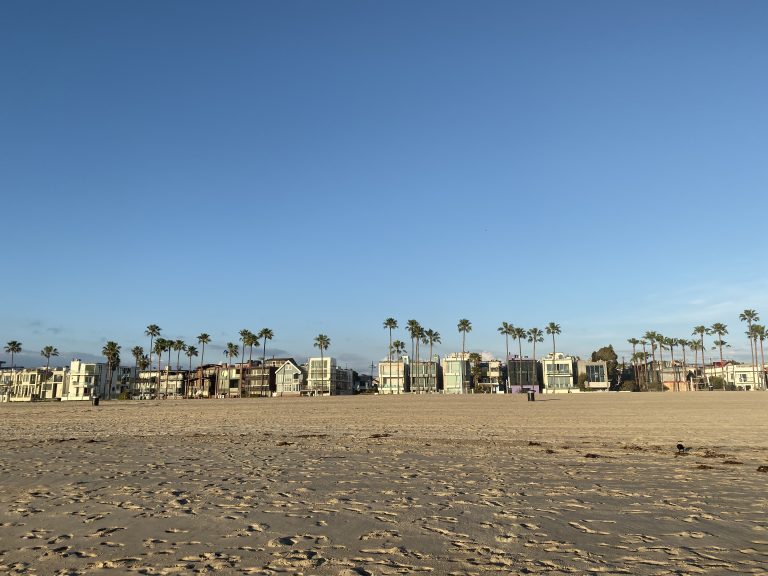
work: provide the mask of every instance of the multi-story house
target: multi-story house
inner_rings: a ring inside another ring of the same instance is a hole
[[[270,397],[276,389],[275,378],[278,366],[274,360],[269,360],[263,365],[259,362],[251,362],[247,364],[241,365],[243,377],[243,395],[247,397]]]
[[[9,382],[8,400],[16,402],[21,401],[50,400],[61,400],[64,393],[68,377],[67,369],[55,367],[42,368],[20,369],[12,370],[10,375],[6,377]]]
[[[544,393],[573,392],[580,390],[576,387],[575,368],[576,358],[559,353],[555,354],[554,358],[551,352],[541,359]]]
[[[506,392],[513,393],[523,392],[529,390],[534,390],[538,391],[538,386],[541,382],[538,363],[532,359],[514,356],[509,359],[507,363],[507,381]]]
[[[380,361],[378,366],[379,374],[378,390],[379,394],[397,394],[404,393],[409,390],[410,384],[410,365],[408,355],[404,354],[398,359]]]
[[[592,361],[584,360],[577,360],[577,375],[585,374],[586,378],[585,387],[590,390],[608,390],[610,386],[607,363],[605,360]]]
[[[349,394],[353,394],[353,371],[349,369],[344,369],[337,366],[335,358],[329,357],[314,357],[308,359],[307,366],[307,384],[306,395],[328,395]]]
[[[306,392],[306,372],[297,364],[293,358],[283,359],[281,366],[276,368],[275,377],[275,395],[280,396],[298,396]]]
[[[105,399],[116,398],[122,394],[129,394],[135,380],[137,372],[135,368],[122,366],[117,367],[110,371],[108,364],[99,362],[85,362],[79,359],[72,359],[69,368],[69,377],[62,400],[89,400],[96,396]]]
[[[433,355],[432,359],[428,361],[424,361],[420,360],[409,365],[410,374],[410,392],[415,393],[438,393],[440,372],[438,355]]]
[[[447,394],[461,394],[470,392],[471,382],[471,378],[469,357],[469,353],[465,352],[462,357],[462,353],[452,353],[442,359],[442,370],[443,392]]]
[[[743,390],[758,390],[762,389],[760,367],[749,364],[737,364],[733,362],[725,362],[722,367],[718,361],[715,365],[709,366],[705,369],[707,380],[711,382],[712,377],[723,378],[727,388],[735,388]]]

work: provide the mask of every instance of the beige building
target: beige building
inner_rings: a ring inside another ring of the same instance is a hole
[[[409,388],[410,368],[408,355],[403,355],[398,359],[393,359],[390,363],[389,359],[380,361],[378,367],[378,394],[396,394],[405,393]]]
[[[462,357],[462,353],[452,353],[442,359],[442,370],[443,392],[447,394],[461,394],[470,392],[471,380],[471,376],[469,358],[469,352],[465,352]]]
[[[542,368],[543,384],[543,393],[560,393],[579,392],[575,376],[575,371],[577,358],[558,353],[554,354],[550,353],[540,359]]]
[[[330,357],[314,357],[308,359],[307,368],[307,384],[306,395],[330,395],[353,394],[353,374],[351,370],[338,367],[334,358]]]

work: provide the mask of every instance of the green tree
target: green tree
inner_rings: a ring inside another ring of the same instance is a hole
[[[467,333],[472,331],[472,327],[471,322],[467,319],[460,319],[457,325],[457,329],[462,335],[462,355],[460,364],[462,372],[462,393],[466,393],[465,372],[463,365],[465,361],[465,338]]]
[[[561,327],[554,322],[550,322],[545,329],[547,334],[551,335],[552,337],[553,353],[552,351],[553,371],[555,366],[556,344],[555,336],[561,333]]]
[[[400,340],[394,340],[392,344],[391,352],[397,355],[399,359],[405,351],[406,347],[405,343]]]
[[[12,369],[15,369],[14,355],[22,352],[22,343],[14,340],[8,342],[5,348],[5,352],[11,354],[11,361]]]
[[[406,328],[410,336],[411,342],[411,360],[414,364],[410,373],[410,389],[413,390],[414,386],[413,382],[415,377],[416,369],[416,347],[418,338],[419,338],[421,327],[418,321],[413,319],[407,321],[407,326]]]
[[[496,329],[500,334],[504,336],[505,340],[505,347],[506,351],[505,362],[507,365],[509,361],[509,338],[513,333],[514,327],[512,324],[505,321]]]
[[[431,375],[433,344],[441,343],[441,337],[439,332],[430,329],[424,331],[422,338],[422,343],[429,346],[429,362],[428,366],[430,371],[430,378]],[[438,384],[437,379],[437,366],[435,363],[434,386],[432,391],[436,392]]]
[[[104,346],[102,350],[102,354],[107,359],[108,377],[106,387],[107,385],[107,399],[111,398],[112,384],[114,370],[120,365],[120,352],[121,348],[115,341],[108,341]]]
[[[244,374],[244,371],[242,370],[244,363],[244,356],[246,348],[250,339],[250,337],[253,333],[247,329],[243,329],[239,333],[241,343],[242,341],[241,362],[241,374]]]
[[[170,346],[170,342],[164,338],[158,337],[154,343],[154,351],[158,359],[157,376],[157,387],[155,397],[159,397],[159,392],[161,384],[161,363],[162,355]],[[168,382],[166,377],[165,390],[165,394],[167,394],[167,390]]]
[[[198,350],[194,345],[190,345],[186,347],[185,353],[189,360],[188,370],[187,375],[187,381],[185,387],[185,397],[191,397],[190,388],[192,369],[192,358],[198,356]]]
[[[265,365],[266,357],[266,343],[274,338],[274,332],[269,328],[263,328],[259,333],[257,337],[261,340],[263,347],[262,365]]]
[[[481,355],[475,352],[469,353],[470,372],[472,380],[472,385],[474,390],[479,390],[479,381],[482,374],[481,359],[482,361]]]
[[[714,343],[715,347],[719,348],[720,356],[721,375],[725,381],[725,375],[723,355],[723,348],[728,344],[723,340],[723,336],[728,334],[727,325],[720,323],[714,323],[709,329],[710,333],[717,336],[718,338]]]
[[[522,387],[521,377],[522,357],[522,342],[527,336],[527,332],[525,329],[518,327],[513,327],[512,334],[513,338],[518,341],[518,348],[519,350],[517,366],[517,385]]]
[[[660,383],[660,376],[657,372],[656,355],[656,350],[659,343],[659,339],[663,337],[658,333],[654,331],[647,331],[644,336],[644,339],[648,341],[651,347],[652,364],[651,365],[651,384]]]
[[[754,325],[753,329],[760,344],[761,365],[760,374],[760,380],[763,389],[767,389],[766,382],[765,360],[764,353],[764,341],[768,332],[764,325]]]
[[[46,363],[45,378],[38,391],[38,396],[42,396],[42,390],[43,384],[47,383],[50,362],[50,358],[59,356],[59,351],[54,347],[49,345],[44,347],[41,351],[41,356],[46,357]]]
[[[228,380],[232,380],[231,367],[231,362],[232,358],[237,358],[240,354],[240,349],[238,345],[232,342],[228,342],[224,351],[224,355],[227,356],[228,360],[227,364]],[[230,385],[228,381],[227,388],[227,394],[229,394]]]
[[[172,341],[172,349],[177,352],[177,358],[176,371],[178,372],[180,369],[180,353],[186,350],[186,345],[184,341],[180,339]]]
[[[637,353],[636,347],[640,344],[640,340],[636,338],[632,337],[627,340],[628,343],[632,345],[632,359],[633,359],[632,363],[635,382],[639,382],[639,376],[638,367],[634,359],[636,356],[636,351]]]
[[[322,333],[315,337],[314,342],[314,347],[317,347],[319,349],[321,357],[321,382],[324,382],[325,371],[324,366],[324,351],[328,349],[331,343],[330,338],[326,335]],[[330,380],[329,378],[328,394],[330,397],[332,393]]]
[[[149,357],[150,361],[150,370],[151,368],[152,353],[155,349],[153,343],[154,339],[160,336],[161,332],[161,328],[155,324],[150,324],[146,329],[144,335],[150,337]],[[159,373],[160,361],[160,357],[158,355],[158,375]]]
[[[131,353],[135,361],[135,365],[136,373],[134,381],[134,389],[133,393],[136,394],[138,390],[138,385],[140,381],[140,373],[141,369],[140,366],[141,362],[144,357],[144,352],[143,347],[139,346],[134,346],[131,351]]]
[[[759,315],[754,309],[745,309],[739,316],[740,321],[747,322],[748,327],[746,334],[750,343],[751,362],[753,375],[753,382],[756,382],[756,374],[755,367],[757,354],[756,341],[752,329],[753,323],[759,321]]]
[[[389,377],[391,378],[392,373],[391,368],[393,347],[392,336],[392,330],[398,328],[398,324],[396,318],[390,317],[385,319],[383,323],[383,327],[389,331],[389,340],[388,357],[388,361]]]
[[[700,343],[701,359],[702,363],[701,370],[701,375],[705,382],[707,381],[707,377],[705,369],[706,367],[705,353],[706,349],[704,341],[704,336],[709,335],[709,331],[707,327],[702,325],[700,325],[693,328],[692,336],[698,337]]]
[[[538,372],[536,354],[536,344],[543,342],[544,338],[544,333],[541,329],[537,328],[532,328],[528,330],[528,340],[533,346],[533,359],[534,381],[536,390],[538,391]]]
[[[197,340],[201,347],[201,354],[200,359],[201,357],[200,366],[202,367],[204,363],[204,359],[205,345],[211,342],[210,336],[206,333],[202,333],[197,336]]]

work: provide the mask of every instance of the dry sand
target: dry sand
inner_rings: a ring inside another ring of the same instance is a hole
[[[768,574],[768,474],[758,469],[768,465],[768,393],[701,393],[679,394],[581,394],[541,397],[531,404],[522,396],[430,396],[121,402],[0,405],[0,572],[29,574],[167,574],[188,573],[361,575],[370,574]],[[678,440],[692,448],[688,454],[676,453]]]

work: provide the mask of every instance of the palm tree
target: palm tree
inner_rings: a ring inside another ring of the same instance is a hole
[[[210,343],[211,339],[207,333],[202,333],[197,336],[197,340],[201,347],[201,358],[200,365],[202,368],[204,361],[204,353],[206,344]]]
[[[406,351],[406,344],[402,341],[398,339],[392,342],[392,346],[390,350],[390,354],[394,353],[398,356],[398,360],[401,359],[402,354]],[[398,375],[397,382],[397,389],[398,395],[400,392],[400,379]],[[391,371],[390,373],[390,379],[391,377]]]
[[[416,341],[419,336],[420,325],[418,321],[413,319],[407,321],[407,330],[409,333],[411,340],[411,361],[415,361],[416,355]],[[410,372],[410,389],[413,390],[413,382],[415,375],[416,367],[414,363],[413,369]]]
[[[420,345],[421,341],[424,337],[424,328],[419,325],[415,331],[416,339],[415,337],[416,349],[415,363],[416,369],[416,387],[418,391],[421,391],[422,386],[418,382],[418,378],[421,376],[420,371]]]
[[[644,336],[644,339],[647,340],[651,347],[652,364],[651,365],[651,383],[656,383],[654,382],[660,381],[659,375],[656,370],[656,349],[661,335],[654,331],[647,331]]]
[[[507,380],[505,389],[508,393],[509,390],[510,379],[509,368],[509,363],[510,359],[509,352],[509,337],[514,334],[515,327],[510,323],[504,321],[497,329],[498,332],[505,337],[505,350],[506,354],[504,363],[507,373]]]
[[[265,367],[266,359],[266,345],[267,341],[273,339],[274,335],[273,331],[269,328],[264,328],[258,333],[257,337],[262,341],[263,348],[262,365],[261,376],[262,374],[262,385],[259,389],[263,391],[265,382],[267,389],[269,385],[268,374]],[[256,343],[258,346],[258,341]]]
[[[149,336],[150,338],[149,357],[150,355],[150,370],[151,368],[151,358],[153,350],[153,339],[159,337],[161,329],[157,324],[152,324],[146,327],[145,336]],[[158,356],[158,372],[159,374],[160,359]]]
[[[431,366],[432,358],[433,344],[437,343],[441,343],[441,338],[439,332],[430,329],[424,331],[422,339],[422,343],[429,345],[429,354],[428,367],[431,374]],[[435,373],[434,386],[433,391],[437,393],[437,367],[435,364]]]
[[[314,342],[314,346],[320,350],[321,358],[321,382],[324,381],[324,359],[323,352],[329,348],[331,342],[330,338],[326,335],[322,333],[315,337]],[[329,396],[331,396],[331,383],[329,378],[329,386],[328,388]]]
[[[763,389],[767,388],[766,387],[765,368],[764,345],[764,341],[768,332],[764,325],[754,325],[753,329],[756,335],[760,342],[761,364],[760,371],[761,381]]]
[[[157,382],[156,399],[159,395],[160,384],[161,376],[161,358],[166,349],[169,349],[170,342],[163,338],[158,337],[154,343],[154,351],[158,358],[157,377]],[[166,378],[165,390],[164,394],[167,395],[168,378]]]
[[[505,359],[505,363],[509,363],[509,336],[511,336],[514,329],[513,325],[505,321],[497,329],[498,332],[505,337],[506,354]]]
[[[230,366],[232,358],[236,358],[240,355],[240,350],[238,345],[232,342],[228,342],[224,351],[224,355],[228,357],[228,362],[227,366],[228,372],[228,379],[232,380],[231,379],[231,373]],[[229,392],[229,382],[227,388],[227,395]]]
[[[190,396],[191,369],[192,367],[192,358],[198,356],[198,350],[194,345],[190,345],[186,347],[185,353],[189,359],[189,363],[187,377],[187,383],[185,387],[185,397],[189,398]]]
[[[244,355],[247,344],[249,340],[249,336],[253,333],[247,329],[243,329],[239,331],[240,340],[243,344],[241,354],[242,354],[241,361],[241,371],[244,364]]]
[[[467,319],[460,319],[457,325],[458,330],[462,335],[462,355],[460,364],[462,372],[461,379],[462,377],[461,387],[462,385],[462,393],[465,393],[465,371],[464,367],[465,355],[465,339],[466,333],[471,332],[472,328],[471,322]]]
[[[5,348],[5,352],[11,354],[11,359],[12,369],[15,369],[14,355],[20,353],[22,350],[22,343],[14,340],[8,342]]]
[[[643,372],[642,378],[643,382],[643,386],[647,389],[648,380],[647,373],[647,366],[648,354],[646,348],[648,341],[645,337],[640,339],[640,344],[643,349],[643,368],[642,372]]]
[[[392,330],[398,328],[398,324],[395,318],[390,317],[386,318],[383,324],[384,329],[388,329],[389,333],[389,351],[388,360],[391,361],[392,343]]]
[[[399,340],[395,340],[392,344],[392,349],[390,350],[400,358],[403,353],[404,353],[406,349],[406,345],[403,341]]]
[[[705,356],[705,352],[706,348],[704,342],[704,336],[709,334],[709,331],[707,327],[702,325],[694,327],[692,334],[694,337],[698,336],[699,338],[701,355],[702,361],[701,374],[703,379],[705,383],[708,383],[708,378],[707,378],[705,369],[706,365]]]
[[[102,350],[102,355],[106,357],[108,370],[107,388],[107,399],[111,398],[112,382],[114,371],[120,364],[120,351],[121,347],[114,341],[108,341],[104,346]]]
[[[747,322],[748,328],[746,333],[750,343],[750,348],[752,364],[753,377],[753,381],[756,381],[755,368],[757,352],[756,347],[756,339],[753,338],[752,329],[753,323],[759,321],[759,315],[754,309],[745,309],[739,316],[739,320]]]
[[[252,355],[254,346],[258,346],[259,344],[258,336],[255,334],[249,331],[245,338],[243,342],[243,347],[248,346],[249,350],[249,364],[253,363],[252,362]]]
[[[534,381],[535,391],[538,392],[538,371],[536,357],[536,344],[543,342],[544,338],[544,333],[541,329],[537,328],[532,328],[527,331],[528,337],[528,341],[533,344],[533,359]]]
[[[665,390],[664,385],[664,369],[663,352],[666,348],[666,337],[656,332],[656,345],[659,351],[659,369],[658,373],[660,388],[661,392]]]
[[[561,327],[554,322],[550,322],[545,329],[547,334],[550,334],[552,337],[553,350],[552,357],[552,365],[553,375],[555,372],[555,368],[556,364],[555,362],[556,350],[556,346],[555,335],[561,333]]]
[[[722,348],[728,344],[723,339],[724,335],[728,334],[727,325],[720,323],[714,323],[709,329],[710,333],[718,336],[718,341],[714,342],[715,346],[719,348],[720,353],[721,369],[721,375],[724,381],[725,379],[725,372],[724,365]]]
[[[634,373],[636,385],[639,385],[638,367],[635,361],[636,353],[636,345],[640,344],[640,340],[636,338],[632,337],[627,340],[628,343],[632,345],[632,354]]]
[[[171,346],[173,350],[177,352],[177,362],[176,367],[177,373],[180,369],[180,356],[181,352],[186,350],[186,345],[184,341],[180,339],[172,341]]]
[[[139,375],[141,370],[139,366],[141,361],[144,357],[144,352],[143,347],[139,346],[134,346],[131,351],[131,353],[135,361],[136,376],[134,382],[134,389],[133,393],[135,394],[138,388],[138,384],[140,380]]]
[[[518,327],[514,327],[512,333],[513,338],[517,340],[518,344],[519,352],[517,366],[517,384],[522,388],[521,376],[522,358],[522,341],[527,337],[527,331],[523,328]]]
[[[478,390],[479,379],[482,373],[482,369],[480,364],[482,359],[481,355],[477,352],[473,352],[469,354],[470,372],[472,377],[473,385],[473,390]]]
[[[689,345],[689,341],[681,338],[682,339],[677,339],[677,345],[681,346],[682,354],[682,373],[684,380],[686,384],[686,391],[688,388],[688,384],[686,366],[686,349]]]
[[[41,351],[41,356],[45,357],[47,362],[46,363],[45,378],[39,389],[38,396],[42,396],[42,388],[43,384],[47,382],[50,359],[52,356],[55,357],[59,356],[58,350],[54,347],[49,345],[44,347]]]
[[[267,341],[271,340],[275,337],[273,331],[269,328],[263,328],[258,334],[258,338],[262,341],[263,348],[262,367],[265,363],[266,359],[266,345]]]
[[[678,384],[677,371],[675,366],[674,353],[674,349],[678,342],[676,338],[671,337],[667,337],[664,339],[664,343],[670,351],[673,376],[673,390],[676,391],[678,390]]]

